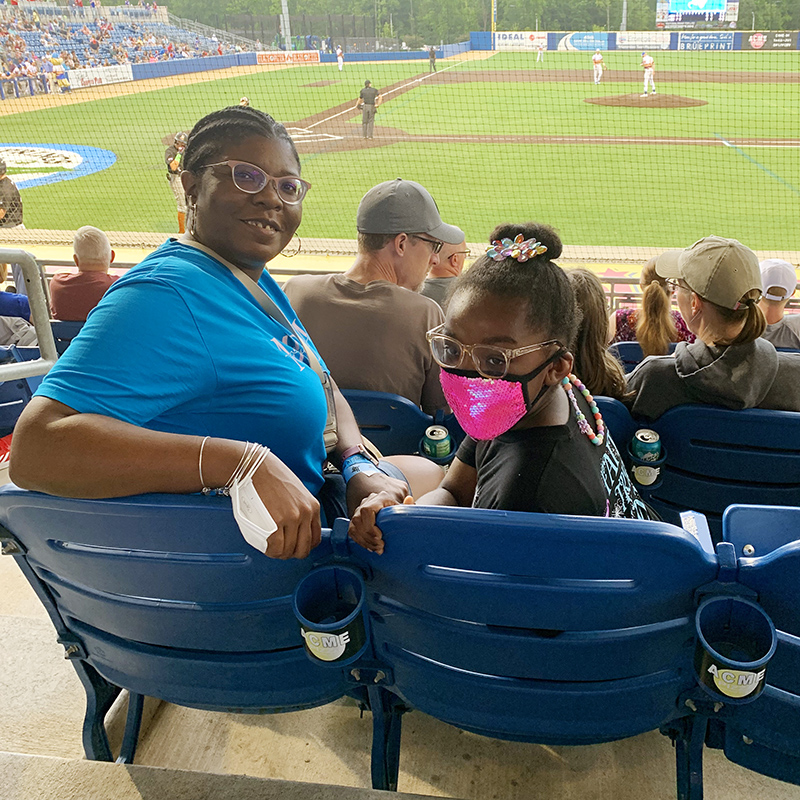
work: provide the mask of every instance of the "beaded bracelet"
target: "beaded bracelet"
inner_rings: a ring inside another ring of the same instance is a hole
[[[214,488],[206,486],[203,475],[202,462],[205,445],[210,437],[206,436],[201,442],[198,468],[203,495],[222,495],[229,496],[231,488],[235,482],[244,480],[252,476],[270,452],[269,448],[256,443],[246,442],[242,454],[238,463],[227,482],[221,487]]]

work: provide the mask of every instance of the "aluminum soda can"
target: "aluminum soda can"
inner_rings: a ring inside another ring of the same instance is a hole
[[[443,458],[449,456],[452,450],[452,439],[447,429],[442,426],[431,426],[425,432],[422,442],[422,449],[425,455],[435,458]]]
[[[631,453],[638,459],[647,462],[654,462],[659,460],[661,453],[660,435],[655,431],[650,429],[641,429],[636,431],[632,443]]]

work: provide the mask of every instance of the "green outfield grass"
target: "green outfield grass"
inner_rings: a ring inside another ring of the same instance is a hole
[[[738,237],[756,249],[800,249],[796,232],[800,211],[800,148],[615,143],[545,144],[509,141],[503,137],[546,136],[680,137],[730,142],[747,137],[800,139],[800,84],[783,83],[776,71],[800,72],[800,53],[684,53],[656,51],[658,93],[702,99],[707,105],[682,109],[634,108],[588,104],[586,98],[639,93],[640,81],[592,83],[590,53],[547,53],[544,71],[530,54],[502,53],[485,60],[439,63],[440,70],[486,74],[484,81],[435,84],[426,79],[389,99],[378,113],[376,135],[393,137],[387,146],[343,151],[300,152],[304,174],[314,185],[305,203],[302,236],[353,239],[355,210],[364,191],[379,181],[400,175],[422,181],[436,195],[443,217],[464,227],[471,241],[482,241],[497,221],[534,217],[555,224],[569,244],[682,246],[709,232]],[[75,180],[23,190],[27,227],[70,229],[89,223],[111,230],[174,231],[175,209],[164,175],[162,141],[210,111],[235,102],[243,94],[284,122],[300,120],[355,100],[366,76],[378,87],[407,82],[427,73],[427,62],[348,64],[341,75],[333,64],[272,71],[3,117],[2,142],[90,145],[114,151],[118,160],[110,169]],[[659,70],[763,71],[771,83],[674,81],[658,82]],[[604,56],[618,69],[638,72],[639,52],[617,51]],[[586,71],[586,81],[558,80],[556,70]],[[510,81],[492,82],[509,70],[527,70]],[[356,138],[361,131],[357,119],[344,126]],[[442,141],[419,141],[415,136],[445,137]],[[332,123],[321,123],[314,130],[325,133]]]

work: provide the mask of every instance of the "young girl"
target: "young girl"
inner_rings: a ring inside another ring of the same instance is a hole
[[[576,301],[581,317],[573,349],[574,359],[574,373],[580,376],[592,394],[606,396],[621,400],[625,398],[627,393],[625,374],[619,361],[608,351],[606,341],[607,335],[608,306],[603,285],[595,274],[585,269],[579,268],[570,270],[567,275],[575,293]]]
[[[643,267],[639,282],[642,290],[641,309],[621,308],[612,313],[609,319],[609,343],[632,341],[638,341],[645,357],[652,355],[667,355],[671,343],[684,341],[694,343],[695,337],[678,311],[671,309],[671,293],[666,284],[666,280],[656,272],[655,265],[656,259],[652,258]]]
[[[446,399],[467,435],[440,486],[417,500],[419,504],[490,508],[519,511],[641,518],[650,516],[631,481],[590,394],[572,371],[574,360],[571,350],[579,319],[575,296],[565,273],[553,262],[562,252],[560,238],[550,226],[531,223],[500,225],[492,234],[493,245],[459,280],[452,295],[444,324],[428,333],[431,350],[441,369],[441,380]],[[381,535],[374,523],[378,510],[397,501],[382,493],[369,496],[353,515],[349,533],[360,545],[379,553],[384,549]]]

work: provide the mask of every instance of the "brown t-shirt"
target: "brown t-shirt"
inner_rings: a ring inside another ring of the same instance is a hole
[[[65,321],[85,321],[89,312],[95,307],[111,284],[118,278],[105,272],[79,272],[77,273],[61,273],[54,276],[50,282],[51,312],[54,319]]]
[[[292,278],[283,289],[340,388],[378,391],[398,394],[409,399],[430,414],[447,407],[439,381],[439,369],[432,356],[424,333],[443,322],[443,312],[435,302],[419,294],[386,281],[373,281],[364,285],[341,275],[306,275]]]

